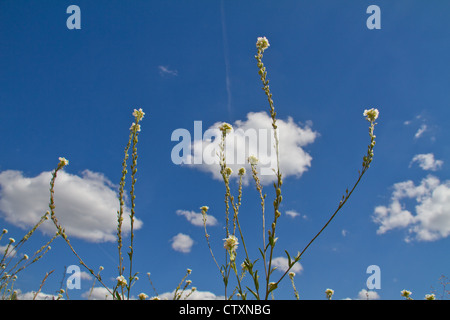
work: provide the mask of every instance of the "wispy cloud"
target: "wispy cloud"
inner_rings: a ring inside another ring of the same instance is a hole
[[[158,68],[159,72],[161,76],[178,76],[178,71],[176,70],[172,70],[167,66],[159,65]]]
[[[426,124],[422,124],[415,134],[414,137],[416,139],[420,138],[424,133],[426,130],[427,132],[427,126]]]
[[[227,107],[229,115],[231,118],[232,107],[231,103],[232,99],[231,91],[230,68],[227,37],[226,24],[225,15],[224,2],[225,1],[221,0],[221,19],[222,33],[223,47],[225,67],[225,80],[227,95]]]

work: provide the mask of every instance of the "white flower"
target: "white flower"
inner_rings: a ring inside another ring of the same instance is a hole
[[[12,244],[13,243],[15,243],[15,239],[13,238],[9,238],[9,242]]]
[[[264,51],[266,49],[267,49],[270,45],[267,38],[265,37],[259,37],[257,38],[256,47],[259,48]]]
[[[231,132],[232,128],[233,129],[232,125],[231,125],[228,123],[224,122],[219,128],[220,130],[226,134],[230,132]]]
[[[127,282],[124,276],[122,275],[121,275],[116,278],[116,279],[119,286],[124,287],[127,285]]]
[[[410,296],[412,293],[412,292],[405,289],[401,291],[401,296],[405,297],[406,298],[410,298]]]
[[[28,258],[30,257],[26,254],[24,254],[23,258],[26,260],[30,259]]]
[[[248,162],[252,165],[256,165],[258,162],[259,161],[257,157],[253,155],[252,155],[248,157]]]
[[[425,297],[426,300],[435,300],[435,294],[426,294]]]
[[[4,234],[8,233],[8,230],[7,229],[3,229],[2,232],[2,234]]]
[[[328,300],[331,300],[332,295],[334,294],[334,290],[328,288],[328,289],[325,290],[326,296]]]
[[[200,207],[201,210],[205,212],[206,212],[210,209],[209,208],[208,206],[204,206]]]
[[[136,124],[133,122],[129,130],[132,131],[134,131],[136,129],[137,132],[140,132],[141,130],[140,124]]]
[[[140,300],[146,300],[148,297],[149,296],[144,293],[140,293],[138,296]]]
[[[188,268],[187,270],[187,274],[191,274],[192,270]]]
[[[59,166],[62,167],[63,167],[69,164],[69,161],[63,157],[59,157],[59,162],[60,160]]]
[[[230,251],[234,251],[236,250],[239,243],[238,244],[238,239],[233,235],[231,235],[227,238],[223,240],[225,240],[224,244],[224,248]]]
[[[368,121],[373,122],[378,118],[379,114],[379,113],[378,109],[373,108],[368,110],[366,109],[363,114],[366,118]]]
[[[141,107],[139,110],[134,109],[133,113],[131,114],[136,118],[136,122],[137,121],[142,120],[145,114],[142,109]]]

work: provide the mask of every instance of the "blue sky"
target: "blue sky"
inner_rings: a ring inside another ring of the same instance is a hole
[[[301,299],[324,299],[325,288],[335,289],[334,299],[356,298],[366,286],[367,266],[378,265],[381,271],[381,289],[374,290],[380,299],[399,299],[402,288],[413,291],[413,298],[421,299],[434,288],[440,289],[438,278],[449,273],[450,200],[449,157],[446,129],[450,115],[450,83],[448,15],[450,4],[440,1],[99,1],[36,1],[6,0],[0,1],[0,200],[0,226],[9,230],[0,243],[4,247],[9,236],[19,240],[35,220],[47,210],[49,174],[62,155],[71,161],[56,185],[56,212],[67,225],[73,246],[93,269],[104,266],[104,281],[113,287],[117,271],[117,245],[114,241],[117,204],[113,201],[121,175],[121,164],[134,108],[142,108],[146,114],[140,125],[136,215],[140,227],[135,233],[135,260],[133,268],[141,276],[132,291],[135,297],[141,292],[155,295],[145,275],[148,271],[159,294],[173,291],[188,267],[193,270],[189,278],[201,294],[223,296],[223,284],[207,247],[203,229],[192,221],[200,206],[207,205],[218,223],[207,227],[216,257],[223,264],[224,212],[224,183],[215,178],[211,165],[174,165],[170,154],[178,142],[170,139],[176,129],[186,129],[194,138],[194,121],[202,121],[202,132],[223,121],[243,130],[254,124],[264,126],[269,109],[254,60],[256,37],[267,36],[271,45],[263,55],[278,118],[287,127],[283,162],[286,172],[283,187],[282,215],[277,226],[278,240],[274,257],[284,257],[284,248],[293,254],[302,250],[336,208],[346,188],[353,185],[369,142],[368,125],[362,114],[365,109],[378,108],[380,115],[375,131],[377,141],[373,163],[349,201],[326,230],[304,254],[295,281]],[[49,254],[20,274],[15,286],[25,293],[37,289],[46,272],[54,271],[41,291],[53,295],[58,289],[66,266],[79,263],[62,239],[56,239]],[[252,259],[258,259],[261,242],[261,218],[258,195],[251,180],[244,188],[240,217]],[[20,254],[33,252],[54,233],[50,225],[36,233]],[[367,6],[377,4],[381,11],[381,29],[367,29]],[[81,29],[67,29],[68,5],[77,4],[81,11]],[[274,295],[281,300],[295,298],[287,278]],[[265,184],[267,221],[272,221],[273,187]],[[70,298],[83,298],[93,281],[85,279],[80,290],[69,290]],[[236,180],[232,180],[232,190],[237,191]],[[298,151],[303,162],[296,162]]]

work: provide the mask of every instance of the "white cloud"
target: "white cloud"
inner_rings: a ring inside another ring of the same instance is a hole
[[[224,296],[217,296],[213,293],[208,291],[200,291],[198,290],[194,291],[191,295],[191,291],[192,290],[188,289],[182,293],[180,300],[224,300]],[[159,298],[163,300],[172,300],[174,296],[175,292],[175,290],[171,292],[168,292],[158,295]],[[186,296],[189,295],[189,297]]]
[[[57,299],[57,295],[49,294],[48,294],[41,292],[37,293],[33,291],[22,293],[20,289],[18,289],[17,292],[17,299],[20,300],[53,300]]]
[[[443,164],[443,160],[435,160],[434,155],[433,153],[429,153],[427,154],[418,154],[414,156],[410,164],[410,168],[413,163],[417,162],[419,165],[423,170],[427,170],[436,171],[441,168]]]
[[[357,300],[379,300],[380,298],[379,294],[375,291],[367,291],[366,289],[362,289],[358,294]]]
[[[176,251],[184,253],[189,253],[194,243],[193,239],[188,235],[181,233],[179,233],[171,239],[172,244],[172,248]]]
[[[432,241],[444,238],[450,235],[450,181],[440,182],[439,178],[429,175],[420,182],[417,186],[411,181],[400,182],[393,185],[393,190],[390,206],[376,206],[373,217],[374,222],[380,225],[377,231],[378,234],[382,234],[390,230],[398,228],[407,228],[409,233],[413,237],[407,236],[404,241],[410,241],[414,239],[421,241]],[[405,209],[406,204],[401,202],[409,199],[414,199],[417,203],[414,207],[415,213]]]
[[[273,259],[272,260],[272,266],[277,268],[278,271],[285,272],[288,268],[288,259],[284,257],[278,257]],[[294,264],[294,265],[290,270],[290,272],[294,272],[298,274],[303,271],[303,269],[302,265],[298,262]]]
[[[69,237],[74,237],[94,242],[116,241],[117,213],[119,205],[117,187],[113,184],[102,174],[86,170],[79,176],[60,170],[56,179],[54,191],[55,211],[57,218]],[[51,172],[44,172],[32,178],[25,177],[21,171],[8,170],[0,173],[0,215],[8,222],[23,229],[27,229],[35,225],[43,214],[49,210],[49,183],[52,176]],[[53,234],[57,231],[49,219],[38,229],[47,234]],[[129,219],[130,209],[125,205],[123,228],[124,234],[130,231]],[[138,229],[143,225],[141,220],[135,219],[134,228]]]
[[[178,71],[176,70],[172,70],[165,66],[160,65],[159,67],[158,65],[158,69],[161,76],[169,75],[172,76],[176,76],[178,75]]]
[[[183,210],[178,210],[177,209],[176,214],[180,216],[184,216],[190,223],[196,226],[203,226],[203,217],[202,213],[197,213],[193,211]],[[218,222],[216,218],[210,215],[207,215],[206,224],[208,226],[213,226],[217,225]]]
[[[276,157],[273,146],[272,119],[267,113],[263,112],[256,113],[248,113],[246,121],[237,120],[233,125],[233,131],[227,135],[226,142],[227,142],[226,151],[227,164],[234,172],[232,177],[237,178],[237,173],[240,167],[246,167],[247,174],[243,177],[246,185],[251,178],[251,168],[246,159],[251,155],[259,157],[258,169],[261,174],[261,166],[265,172],[260,178],[263,185],[277,180],[271,169],[276,167]],[[302,148],[313,142],[319,134],[312,130],[309,122],[303,127],[296,124],[290,116],[287,120],[277,119],[279,143],[280,169],[284,178],[291,176],[300,177],[311,165],[312,157]],[[207,130],[212,135],[199,140],[193,141],[191,147],[193,154],[188,156],[186,163],[190,166],[211,173],[215,179],[222,180],[217,153],[221,135],[218,128],[222,123],[216,123]],[[202,164],[195,164],[195,159],[203,159]]]
[[[82,292],[82,297],[89,300],[112,300],[112,296],[109,292],[105,287],[94,287],[93,289],[83,293]],[[112,293],[112,291],[114,290],[110,289]]]

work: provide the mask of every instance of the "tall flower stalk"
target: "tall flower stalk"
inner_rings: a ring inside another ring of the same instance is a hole
[[[117,213],[118,228],[117,226],[118,250],[119,261],[118,268],[119,276],[115,287],[113,297],[119,299],[125,299],[125,293],[124,291],[126,288],[128,300],[130,297],[130,290],[137,278],[137,273],[133,274],[132,268],[133,266],[134,242],[134,231],[135,209],[135,186],[136,180],[138,154],[137,150],[138,136],[141,130],[141,127],[139,123],[143,118],[145,114],[142,109],[134,109],[132,114],[135,119],[130,128],[130,132],[128,141],[124,151],[124,158],[122,162],[122,174],[119,186],[119,209]],[[129,157],[129,150],[131,146],[132,152],[132,160],[130,165],[131,175],[131,181],[130,200],[131,204],[130,223],[130,242],[128,254],[129,260],[129,272],[128,280],[127,282],[123,275],[125,270],[123,263],[122,248],[123,244],[122,233],[122,229],[124,209],[125,202],[124,197],[124,192],[126,176],[128,172],[127,167],[127,161]],[[116,291],[120,289],[121,295]]]
[[[262,214],[262,240],[263,246],[259,249],[264,266],[265,284],[265,292],[261,296],[259,291],[260,285],[258,271],[254,267],[257,260],[250,260],[245,243],[244,235],[239,223],[238,213],[242,195],[242,177],[246,170],[241,169],[239,173],[239,191],[237,204],[231,194],[229,181],[232,171],[226,164],[225,140],[227,133],[232,130],[232,126],[226,123],[221,125],[222,137],[219,154],[220,172],[226,187],[225,198],[226,237],[224,245],[226,258],[226,264],[220,268],[216,261],[209,242],[209,236],[206,230],[206,209],[202,209],[206,237],[212,256],[222,275],[225,285],[225,298],[231,298],[236,290],[242,299],[246,299],[246,293],[243,288],[242,283],[244,275],[248,272],[254,282],[254,288],[244,287],[257,299],[268,299],[271,294],[272,298],[274,293],[285,276],[289,274],[294,292],[295,297],[299,300],[299,295],[294,283],[295,273],[290,271],[310,246],[332,221],[348,200],[372,162],[375,143],[374,126],[379,114],[378,110],[373,108],[364,111],[363,115],[370,124],[369,129],[370,143],[366,154],[363,158],[362,169],[358,171],[358,177],[351,190],[347,189],[336,210],[320,230],[298,254],[293,257],[285,250],[288,262],[286,270],[277,281],[272,281],[273,272],[276,268],[272,266],[273,255],[277,240],[276,227],[281,214],[280,208],[282,200],[282,193],[281,189],[283,182],[280,167],[280,158],[278,128],[275,108],[267,77],[267,72],[262,60],[264,51],[269,48],[270,44],[266,37],[259,37],[256,42],[257,52],[256,56],[258,71],[262,84],[262,88],[268,100],[274,139],[274,144],[276,160],[276,166],[273,170],[276,178],[273,184],[275,191],[275,198],[273,202],[274,216],[271,224],[267,231],[267,242],[266,235],[265,200],[267,196],[263,192],[257,169],[258,160],[254,155],[248,158],[252,173],[261,202]],[[241,243],[245,253],[245,259],[241,266],[243,271],[238,272],[236,266],[236,260],[238,240],[236,236],[236,227],[239,234]],[[231,295],[227,297],[227,288],[230,270],[236,272],[237,286]],[[230,205],[234,213],[232,230],[230,226]]]

